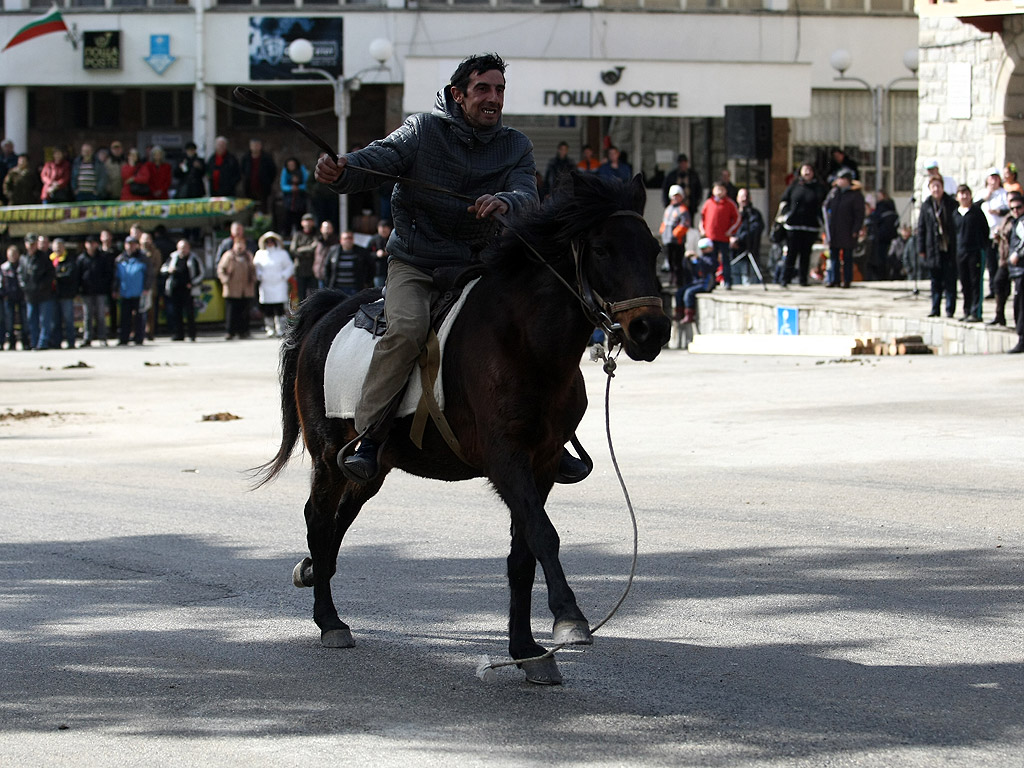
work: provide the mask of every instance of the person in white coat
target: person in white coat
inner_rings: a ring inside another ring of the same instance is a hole
[[[294,273],[294,265],[290,255],[283,247],[282,237],[274,232],[268,231],[261,236],[258,242],[259,248],[254,257],[254,263],[259,284],[259,298],[267,337],[283,336],[286,330],[287,314],[287,306],[289,302],[289,279]]]

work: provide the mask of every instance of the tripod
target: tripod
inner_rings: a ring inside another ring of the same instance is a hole
[[[892,299],[896,301],[919,298],[918,276],[919,268],[919,258],[916,238],[917,234],[912,234],[907,243],[913,246],[912,253],[912,270],[913,288],[911,292],[901,296],[897,296]],[[904,217],[916,202],[916,197],[912,195],[900,215],[899,222],[902,224]]]
[[[767,293],[768,289],[758,265],[756,259],[750,250],[748,248],[730,261],[730,266],[734,266],[738,263],[744,260],[747,260],[752,268],[758,279]]]

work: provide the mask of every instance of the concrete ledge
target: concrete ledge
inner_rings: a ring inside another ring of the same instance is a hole
[[[1017,334],[1011,329],[977,323],[965,323],[952,318],[929,318],[930,301],[926,295],[910,295],[907,282],[887,283],[855,283],[851,290],[827,289],[821,286],[785,289],[771,284],[767,293],[760,285],[736,285],[732,291],[718,290],[697,296],[698,331],[692,344],[705,337],[724,335],[748,335],[759,339],[776,338],[776,310],[780,306],[797,308],[800,337],[840,337],[844,346],[848,338],[874,340],[889,343],[899,336],[918,335],[938,354],[1003,354],[1017,343]],[[990,319],[993,310],[991,302],[985,302],[985,320]],[[745,351],[744,354],[795,354],[786,353]],[[831,350],[819,354],[849,354]],[[700,345],[695,350],[691,343],[690,351],[705,351]]]

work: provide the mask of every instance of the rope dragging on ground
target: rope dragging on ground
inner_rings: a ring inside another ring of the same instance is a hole
[[[590,629],[590,635],[595,634],[616,614],[628,595],[634,580],[638,557],[638,527],[635,512],[615,454],[610,425],[610,386],[615,374],[616,364],[614,357],[605,356],[604,371],[607,375],[605,391],[605,424],[608,449],[615,473],[625,500],[631,523],[633,536],[632,557],[630,569],[625,587],[621,595],[606,616]],[[475,674],[487,683],[497,679],[494,670],[504,667],[520,665],[530,662],[537,662],[553,658],[556,652],[566,647],[569,643],[561,643],[554,646],[543,654],[535,657],[493,663],[487,655],[480,655]]]

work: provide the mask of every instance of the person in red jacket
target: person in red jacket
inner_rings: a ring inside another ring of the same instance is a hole
[[[171,185],[173,168],[166,160],[165,150],[159,145],[154,145],[150,151],[150,160],[145,163],[151,199],[168,199]]]
[[[71,202],[73,198],[71,183],[71,164],[67,159],[63,150],[59,148],[54,148],[52,154],[52,160],[45,163],[41,171],[42,186],[40,200],[44,203],[64,203]]]
[[[740,222],[740,216],[737,206],[727,195],[727,187],[719,181],[712,186],[712,195],[701,207],[700,233],[713,242],[713,253],[721,265],[724,285],[727,290],[732,290],[732,281],[729,238],[736,232]]]

